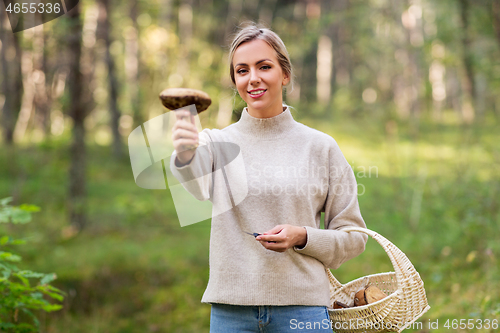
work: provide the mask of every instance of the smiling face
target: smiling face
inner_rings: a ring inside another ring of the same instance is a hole
[[[276,51],[266,42],[260,39],[257,39],[241,44],[236,50],[233,57],[233,62],[236,88],[241,97],[247,103],[249,115],[258,118],[268,118],[273,117],[279,114],[283,111],[282,102],[282,86],[289,82],[289,76],[284,73],[278,61]]]

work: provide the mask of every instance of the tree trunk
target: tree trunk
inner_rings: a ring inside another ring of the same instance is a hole
[[[500,46],[500,0],[492,0],[492,19],[495,33],[497,40],[499,48]],[[500,113],[498,112],[497,111],[496,106],[497,105],[493,104],[493,113],[497,119],[499,119]]]
[[[162,0],[161,3],[160,10],[161,26],[162,26],[169,31],[171,29],[172,11],[172,0]],[[134,22],[135,27],[136,25],[136,21],[138,10],[137,8],[138,4],[138,0],[130,0],[132,1],[132,5],[130,13],[130,15]]]
[[[141,111],[140,104],[141,103],[140,94],[141,93],[139,76],[140,62],[139,37],[139,28],[137,22],[138,12],[139,12],[137,0],[131,0],[130,5],[130,17],[133,23],[133,27],[128,32],[126,36],[125,57],[125,68],[128,85],[128,92],[130,96],[130,100],[133,118],[134,128],[144,122]],[[165,12],[162,14],[164,27],[168,30],[170,29],[170,22],[171,0],[165,0],[162,9]],[[167,64],[168,59],[166,53],[161,55],[164,57],[163,63]]]
[[[179,31],[178,33],[180,44],[179,58],[177,66],[177,73],[181,75],[184,79],[182,84],[188,84],[188,81],[190,69],[190,64],[189,60],[191,56],[191,46],[193,30],[193,13],[192,0],[184,1],[180,4],[178,14],[178,19]]]
[[[492,9],[493,23],[496,36],[500,48],[500,0],[493,0],[492,5]]]
[[[316,89],[317,99],[322,105],[326,105],[330,102],[331,92],[332,59],[332,42],[330,37],[325,35],[321,35],[318,42],[317,55],[316,82]]]
[[[268,27],[271,27],[273,20],[274,15],[274,11],[276,7],[277,1],[275,0],[269,0],[264,2],[260,5],[259,14],[259,22],[262,23]],[[237,15],[233,15],[240,12],[243,1],[232,1],[231,3],[235,5],[230,10],[230,15],[233,14],[231,17],[233,20],[237,18]]]
[[[119,158],[122,154],[122,147],[121,138],[119,130],[119,122],[121,114],[120,109],[119,111],[117,102],[119,89],[115,69],[115,62],[110,50],[112,40],[110,30],[111,29],[109,15],[111,12],[111,0],[100,0],[100,22],[102,30],[102,36],[104,40],[106,49],[105,54],[105,60],[108,71],[109,99],[108,98],[111,121],[110,123],[113,137],[113,153],[116,158]]]
[[[235,29],[239,22],[237,22],[237,17],[240,12],[241,12],[243,1],[241,0],[234,0],[226,2],[227,6],[227,15],[220,17],[226,17],[225,35],[223,39],[228,40],[229,36],[235,31]]]
[[[69,212],[71,225],[79,230],[83,229],[86,224],[86,156],[84,120],[86,115],[86,110],[82,100],[83,92],[83,78],[81,73],[80,62],[82,50],[82,25],[80,15],[80,10],[81,6],[77,6],[67,14],[69,18],[68,39],[68,50],[70,57],[69,70],[70,70],[68,86],[71,104],[70,105],[69,113],[73,121],[73,125],[72,142],[70,151],[69,194]]]
[[[475,113],[476,91],[474,75],[475,77],[473,62],[473,57],[471,47],[471,39],[469,33],[469,22],[468,18],[469,12],[469,0],[458,0],[460,8],[460,16],[462,27],[462,35],[461,39],[462,45],[462,58],[466,74],[464,85],[464,88],[467,93],[466,99],[462,106],[462,112],[464,121],[469,123],[473,121]]]
[[[35,93],[33,58],[33,51],[30,49],[24,49],[21,61],[21,66],[24,92],[19,113],[14,130],[14,141],[20,142],[24,137],[27,131],[30,120],[32,117]],[[26,44],[32,44],[32,36],[27,40]]]
[[[50,107],[51,103],[47,63],[46,55],[45,48],[46,50],[45,42],[44,25],[39,26],[34,28],[35,33],[33,43],[33,61],[35,77],[35,94],[34,98],[36,126],[38,126],[42,131],[46,140],[50,135]]]
[[[12,33],[7,16],[5,12],[0,12],[1,21],[0,28],[0,39],[2,43],[1,51],[2,81],[2,90],[5,97],[2,114],[3,140],[8,145],[13,145],[14,131],[17,117],[21,107],[23,88],[21,66],[21,60],[22,56],[19,37],[22,35]]]

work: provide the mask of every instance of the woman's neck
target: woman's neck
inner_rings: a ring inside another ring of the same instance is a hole
[[[280,114],[287,109],[286,108],[286,107],[281,104],[279,105],[281,106],[271,109],[273,110],[256,110],[251,108],[247,106],[248,114],[255,118],[271,118],[276,116]]]
[[[248,108],[244,108],[239,121],[235,125],[238,131],[246,135],[250,135],[254,139],[261,139],[266,140],[277,139],[285,135],[287,135],[296,123],[291,114],[289,109],[285,106],[285,111],[276,116],[267,118],[256,118],[249,114]]]

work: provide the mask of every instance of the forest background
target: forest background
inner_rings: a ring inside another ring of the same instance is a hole
[[[382,234],[407,254],[423,278],[431,308],[420,320],[424,326],[413,331],[429,332],[428,322],[439,320],[438,332],[450,331],[444,325],[448,319],[472,319],[475,327],[461,331],[495,331],[478,325],[479,320],[499,319],[500,191],[500,0],[340,0],[330,1],[308,0],[227,1],[211,0],[82,0],[74,9],[60,18],[13,35],[3,3],[0,7],[0,75],[1,87],[0,198],[13,197],[13,204],[29,203],[41,207],[30,225],[0,225],[0,235],[9,234],[29,241],[29,246],[19,249],[24,265],[36,271],[57,273],[54,285],[66,292],[62,310],[48,314],[40,311],[40,332],[62,333],[115,332],[208,332],[210,306],[199,302],[208,279],[209,220],[181,229],[169,190],[144,190],[134,183],[126,141],[131,131],[142,123],[165,112],[158,99],[159,92],[168,87],[188,87],[208,91],[214,104],[200,116],[203,127],[222,128],[238,119],[244,104],[230,84],[227,56],[228,43],[237,26],[246,19],[263,23],[277,32],[287,45],[295,71],[295,86],[284,94],[296,120],[334,136],[361,184],[360,206],[368,227]],[[342,283],[364,275],[393,270],[385,252],[372,239],[365,253],[333,272]]]

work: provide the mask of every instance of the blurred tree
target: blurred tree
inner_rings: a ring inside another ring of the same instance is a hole
[[[469,23],[470,7],[469,0],[458,0],[460,9],[461,29],[462,55],[462,59],[466,74],[464,88],[466,92],[465,101],[462,107],[464,120],[469,123],[473,121],[475,115],[476,95],[475,73],[473,57],[473,51],[471,47],[472,43]]]
[[[13,34],[5,10],[0,10],[0,15],[1,19],[0,24],[1,57],[2,79],[2,93],[5,99],[3,105],[2,122],[4,142],[9,145],[13,145],[15,123],[21,107],[23,88],[21,66],[22,49],[21,48],[21,33]]]
[[[23,55],[21,59],[21,68],[24,92],[20,110],[14,130],[14,141],[21,141],[27,132],[29,133],[29,125],[35,124],[33,115],[35,110],[35,105],[36,85],[41,82],[44,75],[42,72],[37,69],[37,61],[41,50],[38,46],[38,36],[44,27],[40,25],[23,32],[24,38],[24,43]],[[31,129],[35,129],[33,125]]]
[[[115,61],[111,52],[111,45],[113,41],[111,35],[111,24],[110,20],[111,12],[111,0],[99,0],[99,18],[100,32],[105,44],[105,61],[107,69],[107,76],[109,92],[108,97],[108,103],[110,115],[110,125],[113,137],[113,141],[112,150],[115,157],[119,158],[122,154],[122,147],[121,136],[119,130],[119,124],[121,113],[118,107],[118,98],[119,86],[115,67]]]
[[[67,34],[67,45],[69,57],[69,81],[68,86],[70,103],[68,112],[73,120],[73,128],[72,143],[70,148],[70,152],[69,193],[69,207],[70,221],[71,225],[79,230],[83,229],[86,224],[86,159],[85,132],[84,121],[86,116],[87,110],[83,101],[83,79],[80,65],[82,50],[82,26],[80,14],[81,3],[67,14],[69,28]]]
[[[134,124],[139,125],[143,123],[143,119],[141,111],[140,86],[140,60],[139,37],[139,28],[137,22],[139,8],[139,4],[137,0],[130,0],[130,6],[129,13],[132,23],[125,32],[126,36],[125,53],[125,68],[128,85],[128,88]],[[166,0],[164,5],[161,7],[165,12],[163,20],[168,29],[170,18],[170,15],[171,0]]]
[[[243,1],[241,0],[232,0],[227,2],[227,14],[224,16],[222,16],[226,18],[225,35],[224,33],[225,38],[224,42],[226,42],[231,34],[234,30],[234,27],[238,25],[239,24],[238,20],[238,16],[240,12],[241,13]]]
[[[320,103],[325,105],[330,102],[331,90],[332,62],[332,42],[329,36],[325,35],[321,35],[318,42],[317,57],[316,80],[316,89],[317,99]]]
[[[46,58],[48,49],[44,48],[46,37],[45,30],[45,26],[41,25],[39,29],[35,29],[35,33],[33,43],[33,50],[35,81],[35,93],[34,100],[35,112],[37,123],[42,129],[45,137],[47,137],[50,133],[50,108],[51,98],[50,89],[47,85],[49,81],[47,77],[51,71],[47,67],[48,63]]]
[[[498,44],[499,44],[500,47],[500,0],[492,0],[492,12],[494,28]]]

